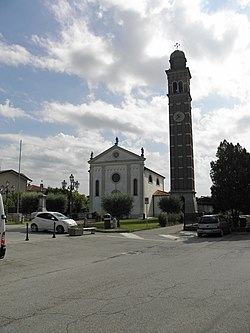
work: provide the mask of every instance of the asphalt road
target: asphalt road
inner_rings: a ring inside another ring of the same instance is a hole
[[[38,233],[29,235],[29,241],[25,241],[25,226],[7,226],[7,257],[0,261],[0,333],[62,333],[95,332],[110,333],[114,332],[205,333],[250,333],[250,234],[234,234],[222,237],[204,237],[199,239],[191,233],[177,233],[177,229],[160,228],[155,230],[138,232],[134,234],[100,234],[71,237],[67,235],[58,235],[52,239],[52,233]]]

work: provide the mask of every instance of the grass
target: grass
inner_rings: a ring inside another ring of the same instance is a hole
[[[143,230],[152,229],[160,227],[159,224],[158,219],[156,218],[151,218],[153,219],[144,220],[138,219],[120,220],[120,227],[116,229],[118,230],[132,232]],[[94,226],[98,229],[104,229],[104,222],[96,222],[92,225]]]
[[[132,219],[120,220],[120,227],[114,230],[132,232],[151,229],[160,228],[158,218],[150,218],[145,220],[139,219]],[[102,221],[98,222],[88,222],[86,226],[94,226],[98,229],[104,229],[104,223],[105,222]],[[15,224],[21,224],[30,223],[30,221],[26,220],[22,223],[19,223],[14,221],[8,220],[8,225]],[[169,223],[169,225],[172,225],[177,224],[175,220],[175,223]]]

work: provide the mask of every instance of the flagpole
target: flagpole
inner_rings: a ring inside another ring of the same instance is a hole
[[[21,158],[22,144],[22,140],[20,140],[20,145],[19,156],[19,160],[18,175],[18,184],[17,195],[18,193],[17,200],[17,214],[19,214],[20,200],[20,179],[21,163]]]

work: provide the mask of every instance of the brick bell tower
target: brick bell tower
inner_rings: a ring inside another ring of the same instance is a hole
[[[192,122],[191,111],[191,104],[190,83],[191,75],[188,67],[186,67],[186,60],[184,52],[177,49],[170,55],[170,69],[165,71],[167,76],[168,84],[169,112],[170,151],[170,170],[171,186],[170,190],[171,194],[179,196],[184,199],[185,207],[185,219],[190,221],[194,219],[195,214],[197,211],[197,205],[195,195],[194,161],[193,152]]]

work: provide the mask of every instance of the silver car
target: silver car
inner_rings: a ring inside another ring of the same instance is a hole
[[[47,211],[45,212],[40,212],[36,213],[32,220],[31,225],[31,231],[33,232],[37,232],[38,230],[42,230],[53,231],[55,227],[55,229],[56,233],[61,233],[68,232],[69,227],[77,225],[77,223],[72,219],[58,212],[51,212]]]
[[[229,223],[224,217],[217,215],[205,215],[200,218],[200,219],[198,223],[197,232],[198,237],[200,237],[203,235],[208,235],[210,234],[222,236],[227,233],[231,233],[231,227]]]

